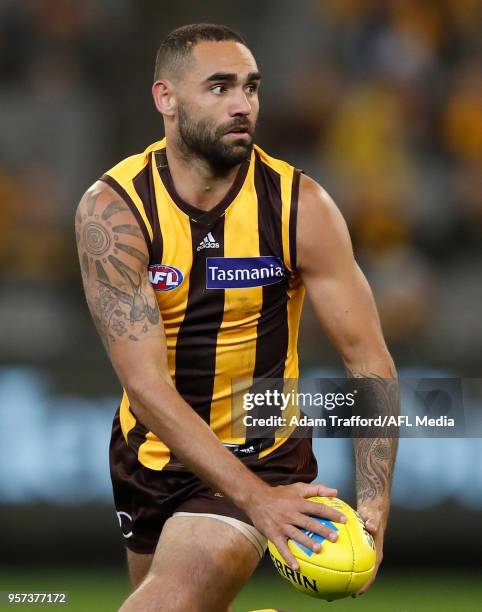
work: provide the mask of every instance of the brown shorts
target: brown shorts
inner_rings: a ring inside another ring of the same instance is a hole
[[[139,462],[135,453],[126,443],[121,430],[118,410],[114,418],[110,448],[110,467],[115,505],[120,526],[127,548],[138,553],[153,553],[165,522],[176,512],[212,513],[231,517],[252,524],[248,516],[231,501],[200,480],[196,475],[182,467],[167,465],[162,471],[153,470],[144,466]],[[242,462],[266,482],[273,486],[290,484],[296,482],[312,482],[317,474],[317,465],[309,438],[291,438],[280,447],[267,456],[260,459],[253,457],[243,457]]]

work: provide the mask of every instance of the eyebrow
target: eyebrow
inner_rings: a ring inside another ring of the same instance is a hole
[[[235,82],[239,79],[236,73],[226,73],[218,72],[208,77],[204,82],[220,82],[218,81],[227,82]],[[247,77],[247,81],[258,81],[262,78],[260,72],[250,72]]]

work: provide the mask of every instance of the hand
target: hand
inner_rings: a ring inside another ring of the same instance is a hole
[[[375,580],[378,570],[383,558],[383,549],[384,533],[386,525],[388,510],[383,503],[375,502],[360,505],[357,510],[365,524],[366,529],[374,538],[376,553],[376,562],[373,574],[369,581],[352,597],[356,597],[363,594],[368,590]]]
[[[306,529],[335,542],[338,536],[336,532],[311,516],[316,516],[341,523],[346,522],[346,516],[340,512],[324,504],[307,500],[306,498],[317,496],[335,497],[338,491],[323,484],[294,483],[296,484],[273,487],[265,486],[245,509],[256,527],[274,544],[289,566],[294,570],[298,570],[299,566],[297,560],[288,548],[287,539],[293,539],[317,553],[321,548],[321,543],[308,537],[300,529]]]

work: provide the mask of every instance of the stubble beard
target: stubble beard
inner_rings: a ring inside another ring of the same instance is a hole
[[[228,170],[249,158],[253,148],[253,138],[254,128],[248,120],[243,117],[234,118],[232,122],[217,127],[212,120],[206,119],[195,121],[186,111],[185,106],[179,106],[178,113],[178,144],[183,154],[188,160],[196,157],[206,161],[215,172],[222,172]],[[222,140],[223,136],[232,128],[249,125],[249,138],[232,139],[229,143]]]

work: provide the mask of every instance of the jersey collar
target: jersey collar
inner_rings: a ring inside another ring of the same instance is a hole
[[[174,185],[167,161],[166,148],[154,153],[156,165],[165,188],[176,206],[189,216],[192,221],[200,225],[209,226],[213,225],[224,213],[228,207],[238,195],[243,185],[247,175],[250,163],[249,159],[242,162],[231,186],[220,202],[208,211],[203,211],[196,207],[191,205],[181,198]]]

